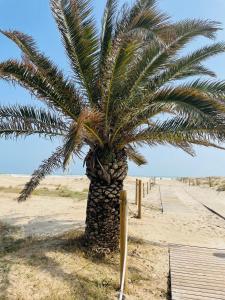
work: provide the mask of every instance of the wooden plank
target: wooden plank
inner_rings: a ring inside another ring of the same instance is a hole
[[[186,266],[179,266],[179,265],[172,270],[179,272],[180,272],[181,269],[183,271],[180,273],[188,273],[186,272],[193,274],[202,274],[209,275],[214,277],[216,275],[220,277],[225,278],[225,272],[221,270],[221,273],[217,268],[217,270],[206,268],[205,267],[200,269]]]
[[[215,268],[219,268],[221,266],[220,270],[223,271],[225,270],[225,264],[223,263],[220,264],[219,261],[215,261],[209,260],[209,261],[208,265],[207,263],[203,258],[195,261],[190,265],[190,261],[192,261],[193,257],[191,256],[184,261],[183,262],[182,257],[178,257],[174,258],[174,256],[171,260],[171,262],[173,262],[177,263],[181,266],[185,266],[187,268],[195,268],[201,266],[202,266],[202,268],[206,267],[212,265],[210,266],[215,266]],[[207,256],[209,255],[205,255],[203,256]]]
[[[204,289],[208,288],[208,290],[213,291],[218,291],[225,294],[225,288],[219,287],[215,285],[211,284],[212,285],[202,282],[204,283],[198,282],[199,283],[186,281],[177,280],[176,282],[177,283],[173,285],[176,287],[189,287],[194,289],[197,288],[197,290],[200,286],[203,290]]]
[[[204,266],[205,265],[218,267],[222,266],[221,267],[225,268],[225,264],[221,262],[220,264],[218,261],[214,261],[209,259],[208,264],[207,263],[204,259],[198,259],[200,260],[196,259],[196,260],[191,256],[185,258],[181,257],[177,257],[175,261],[173,257],[173,261],[178,262],[180,262],[180,264],[183,262],[187,264],[190,262],[191,259],[193,266],[200,265]]]
[[[218,278],[216,282],[215,282],[214,278],[208,278],[204,277],[204,278],[197,276],[192,275],[194,276],[190,275],[192,274],[185,275],[187,274],[180,274],[172,273],[171,271],[171,275],[178,280],[185,280],[189,282],[197,281],[198,282],[209,284],[215,284],[215,286],[221,286],[221,281],[223,282],[222,280],[218,280]]]
[[[172,243],[169,245],[174,248],[174,252],[175,251],[180,248],[185,249],[189,249],[189,251],[196,251],[194,252],[200,251],[198,252],[203,251],[210,251],[210,252],[214,251],[224,253],[225,249],[217,248],[206,247],[196,246],[189,245],[185,244],[187,245],[183,245]]]
[[[224,300],[224,298],[217,298],[213,297],[209,298],[208,296],[196,295],[187,295],[177,292],[178,293],[174,293],[174,295],[172,299],[175,300],[210,300],[208,299],[213,300]]]
[[[208,299],[207,300],[225,300],[225,296],[221,295],[217,295],[208,293],[207,291],[204,293],[198,291],[198,292],[191,291],[179,290],[174,290],[174,294],[181,295],[183,295],[185,297],[191,297],[189,298],[193,300],[200,299],[197,297],[200,297],[204,299],[204,300]]]
[[[173,258],[175,259],[176,258],[180,258],[178,259],[182,261],[185,260],[187,258],[189,260],[191,256],[192,261],[195,262],[202,261],[204,263],[208,263],[206,262],[204,257],[202,258],[201,259],[201,255],[197,255],[195,258],[195,255],[191,254],[187,255],[187,254],[182,255],[174,253],[174,254]],[[208,262],[223,264],[225,264],[225,259],[221,259],[223,258],[219,256],[222,254],[217,254],[212,257],[208,259],[210,260]],[[207,254],[206,252],[204,255]]]
[[[202,248],[178,245],[174,245],[170,247],[170,268],[171,284],[172,300],[225,300],[225,250],[221,249]]]
[[[221,295],[225,296],[225,291],[222,291],[215,288],[209,287],[208,285],[204,286],[201,285],[195,286],[191,284],[185,283],[187,284],[179,283],[178,281],[178,285],[174,284],[174,288],[175,290],[190,291],[199,291],[201,294],[203,290],[208,294],[208,293],[217,295]]]
[[[195,267],[201,265],[203,267],[208,267],[206,266],[211,265],[221,269],[220,266],[221,266],[225,267],[225,263],[220,262],[216,260],[214,261],[212,260],[208,262],[204,261],[204,259],[200,260],[201,259],[197,260],[197,259],[193,261],[192,262],[191,266]],[[190,260],[190,258],[192,259],[193,257],[189,257],[189,259],[185,259],[184,261],[183,257],[173,257],[171,260],[175,262],[178,262],[180,266],[187,266],[189,267],[188,263]]]

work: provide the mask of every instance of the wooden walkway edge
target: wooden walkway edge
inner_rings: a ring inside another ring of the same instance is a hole
[[[178,245],[170,245],[170,268],[171,286],[172,300],[225,300],[225,250]]]

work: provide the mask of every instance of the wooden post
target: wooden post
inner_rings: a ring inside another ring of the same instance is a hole
[[[147,196],[149,193],[149,182],[147,182]]]
[[[135,203],[137,206],[138,202],[138,191],[139,185],[139,181],[140,180],[136,179],[136,184],[135,197]]]
[[[145,186],[143,182],[143,198],[145,198]]]
[[[120,192],[120,287],[122,283],[122,278],[124,263],[124,258],[127,257],[127,251],[126,246],[127,240],[126,242],[127,223],[128,213],[127,196],[127,192],[123,190],[123,191]],[[127,262],[125,268],[125,272],[124,291],[128,290],[127,289]]]
[[[142,182],[143,181],[139,180],[139,186],[138,193],[139,191],[138,202],[138,218],[141,219],[142,211],[141,204],[142,206]]]
[[[149,190],[151,190],[151,177],[149,180]]]
[[[156,184],[156,177],[154,177],[154,184]]]
[[[212,187],[212,181],[210,176],[209,179],[209,187]]]

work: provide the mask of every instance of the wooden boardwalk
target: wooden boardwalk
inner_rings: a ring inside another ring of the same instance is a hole
[[[170,264],[171,286],[172,300],[225,300],[225,250],[176,245],[172,245],[170,248]]]

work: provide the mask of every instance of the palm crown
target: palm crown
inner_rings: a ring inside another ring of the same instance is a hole
[[[213,39],[221,24],[206,20],[186,20],[174,23],[170,21],[167,15],[158,11],[154,0],[138,0],[132,6],[124,5],[118,14],[118,0],[107,0],[100,34],[98,34],[92,14],[92,9],[89,0],[51,0],[51,8],[59,30],[73,73],[73,78],[67,78],[52,61],[39,51],[33,39],[29,36],[17,31],[0,31],[6,36],[16,43],[23,53],[22,61],[8,60],[0,64],[0,78],[14,82],[26,88],[39,99],[44,101],[48,106],[47,110],[32,106],[22,106],[0,107],[0,136],[10,138],[35,134],[41,136],[62,137],[62,144],[51,156],[41,164],[25,187],[18,200],[26,199],[43,177],[59,167],[65,167],[73,156],[80,155],[84,145],[88,145],[93,151],[97,149],[103,153],[111,153],[123,149],[128,157],[139,165],[147,162],[137,150],[137,146],[145,144],[152,146],[160,144],[168,144],[178,147],[194,156],[193,144],[218,147],[225,140],[224,119],[225,108],[224,104],[225,82],[212,80],[193,79],[193,76],[215,76],[214,72],[201,64],[208,58],[225,51],[225,43],[214,43],[197,50],[187,55],[181,55],[181,50],[196,37],[201,36]]]

